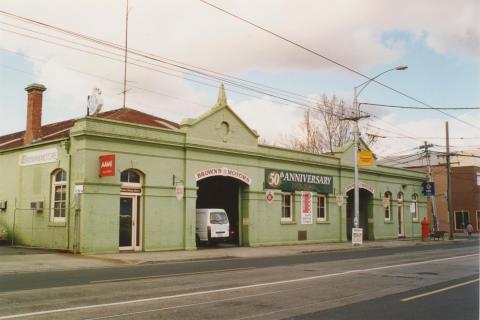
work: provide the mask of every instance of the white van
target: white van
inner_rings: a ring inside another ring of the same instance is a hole
[[[224,209],[212,208],[208,209],[196,209],[196,239],[198,243],[198,241],[211,243],[214,242],[226,241],[229,236],[229,222],[228,217]]]

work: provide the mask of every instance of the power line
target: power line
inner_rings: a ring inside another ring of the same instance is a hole
[[[124,50],[125,48],[117,44],[98,39],[57,27],[30,19],[21,17],[13,14],[5,13],[10,17],[29,23],[46,27],[65,34],[103,45],[111,47],[118,50]],[[178,66],[178,63],[186,65],[186,64],[174,60],[161,57],[158,59],[156,55],[133,49],[128,50],[143,57],[186,70],[193,71],[194,73],[187,73],[187,74],[205,79],[211,81],[212,75],[206,74],[202,72],[198,75],[199,72],[190,68],[186,68],[182,66]],[[109,51],[89,46],[36,31],[28,29],[30,31],[79,45],[84,46],[119,56],[119,55]],[[227,75],[226,77],[229,78],[239,79],[241,81],[251,83],[261,87],[273,88],[273,90],[285,92],[287,91],[270,87],[250,81],[239,78],[232,77]],[[263,92],[241,85],[242,89],[257,91],[258,93],[265,94],[277,99],[285,100],[285,98],[280,98],[273,94]],[[133,60],[177,72],[177,70],[173,69],[153,63],[150,63],[140,59],[133,59]],[[214,79],[237,86],[238,84],[222,77],[213,76]],[[339,117],[345,117],[345,114],[341,114],[329,112],[325,109],[323,109],[324,112]],[[316,101],[313,109],[319,111],[321,106],[326,107],[317,101]],[[229,90],[243,95],[261,99],[263,98],[231,90]],[[301,103],[301,107],[307,110],[312,109],[312,106]],[[205,70],[212,73],[221,74],[214,71],[198,67],[192,66],[195,68]],[[184,78],[187,80],[199,83],[206,85],[207,84],[188,78]],[[292,101],[288,98],[287,101],[298,105],[298,101]],[[179,76],[163,72],[163,73],[167,75],[179,77]],[[291,95],[303,96],[291,92],[287,92]],[[175,61],[175,63],[170,63],[163,60]],[[379,121],[386,122],[382,119],[378,118]],[[281,104],[288,104],[283,101],[282,100]],[[26,28],[18,27],[25,30]],[[364,112],[363,112],[363,114],[369,114]]]
[[[191,75],[209,80],[212,78],[219,81],[224,82],[243,89],[252,91],[291,103],[299,105],[306,110],[311,109],[318,109],[322,104],[318,102],[313,106],[290,99],[286,98],[261,90],[259,90],[253,87],[237,83],[228,79],[224,79],[220,77],[217,77],[202,73],[188,68],[180,67],[180,68],[192,71],[196,73],[204,74],[205,76],[194,74],[189,74]],[[60,44],[53,41],[43,39],[11,30],[0,28],[1,30],[52,44],[94,55],[120,62],[124,62],[118,59],[70,46],[64,44]],[[27,29],[29,31],[56,38],[67,42],[86,47],[113,55],[120,56],[120,55],[113,52],[90,46],[50,35]],[[206,85],[208,85],[203,82],[180,76],[167,73],[130,62],[127,63],[140,67],[152,70],[172,76],[178,77],[187,80]],[[129,58],[132,60],[151,65],[163,68],[177,72],[176,70],[150,63],[140,59]],[[343,114],[334,113],[324,109],[323,112],[339,117],[343,117]],[[236,91],[228,90],[236,93],[261,99],[261,97],[250,95]],[[146,56],[144,57],[164,63],[167,63],[151,57]],[[167,62],[168,65],[177,66],[175,65]],[[120,47],[114,47],[117,49]]]
[[[259,86],[270,91],[285,92],[281,94],[291,97],[294,96],[298,96],[309,102],[318,103],[318,101],[311,100],[309,97],[281,89],[279,89],[261,84],[251,81],[216,72],[208,69],[190,65],[171,59],[161,57],[147,52],[134,49],[128,49],[128,52],[153,60],[176,67],[180,69],[190,71],[210,77],[234,85],[238,86],[238,83],[233,82],[230,80],[217,76],[213,76],[197,70],[191,70],[194,68],[237,80]],[[28,23],[30,23],[51,29],[78,38],[114,48],[123,52],[125,48],[117,44],[88,36],[57,27],[34,20],[22,17],[2,11],[0,13]],[[1,23],[18,28],[58,39],[79,45],[84,46],[112,54],[114,53],[68,40],[50,35],[40,32],[6,23],[0,22]],[[175,63],[167,62],[169,61],[174,61]],[[185,65],[193,68],[185,67]],[[184,66],[178,65],[183,64]]]
[[[265,32],[306,51],[332,63],[345,69],[353,73],[363,77],[368,80],[376,83],[405,97],[416,102],[421,104],[429,108],[437,111],[443,114],[467,125],[475,128],[480,130],[480,128],[474,125],[456,117],[434,107],[416,98],[385,84],[378,81],[352,68],[347,66],[313,50],[308,48],[281,35],[263,27],[251,21],[241,17],[237,15],[211,3],[205,0],[199,0],[199,1],[220,11],[239,20]]]
[[[186,72],[189,75],[212,81],[212,80],[224,82],[241,88],[241,89],[253,91],[257,93],[263,94],[282,101],[277,103],[285,104],[292,103],[306,110],[320,110],[338,117],[346,117],[342,114],[327,111],[325,108],[319,109],[322,104],[317,101],[315,106],[283,97],[261,90],[254,86],[246,86],[237,82],[226,79],[231,76],[222,77],[210,75],[191,68],[186,68],[177,64],[182,62],[170,63],[163,60],[167,58],[155,58],[153,54],[142,52],[139,55],[140,50],[128,49],[132,53],[151,60],[170,65],[174,67],[193,72],[193,73]],[[119,45],[74,32],[63,29],[30,19],[18,16],[0,11],[2,14],[24,21],[52,29],[66,34],[102,45],[108,46],[118,50],[124,50],[125,48]],[[110,55],[121,56],[113,52],[90,46],[30,29],[8,24],[8,25],[25,30],[71,43],[106,53]],[[14,31],[3,29],[6,31],[11,32],[45,42],[94,55],[120,62],[121,60],[100,54],[65,45],[19,33]],[[189,81],[212,87],[212,85],[201,81],[162,71],[135,63],[129,62],[132,65],[161,73],[170,76],[178,77]],[[176,72],[177,70],[139,59],[129,58],[131,60]],[[248,82],[260,86],[272,88],[272,90],[283,91],[283,90],[267,86],[239,78],[235,78],[241,81]],[[235,93],[260,99],[263,98],[234,90],[227,90]],[[379,121],[386,122],[383,119],[376,117]],[[297,94],[289,92],[289,94],[293,95],[302,96]],[[217,72],[205,69],[203,69],[215,73]],[[166,60],[174,61],[171,58]],[[194,66],[192,68],[200,68]],[[408,139],[416,139],[410,137]]]
[[[407,106],[391,105],[372,103],[363,103],[362,101],[361,105],[375,106],[392,108],[409,109],[428,110],[428,109],[441,110],[476,110],[480,109],[480,107],[459,107],[443,108],[435,107],[431,108],[427,107],[415,107]]]

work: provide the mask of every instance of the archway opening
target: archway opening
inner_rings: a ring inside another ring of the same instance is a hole
[[[241,192],[247,185],[239,180],[233,178],[220,176],[214,176],[197,181],[197,194],[196,209],[222,209],[226,212],[230,226],[229,235],[228,239],[224,239],[224,243],[238,246],[242,244],[241,229]]]
[[[373,240],[373,225],[369,227],[369,218],[373,218],[372,195],[367,189],[359,188],[359,228],[363,228],[363,240]],[[347,218],[346,222],[347,230],[347,239],[351,242],[352,234],[352,229],[354,226],[354,190],[347,191]]]

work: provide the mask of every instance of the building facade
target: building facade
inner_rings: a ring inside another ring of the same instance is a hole
[[[466,223],[471,223],[475,232],[479,232],[480,228],[480,167],[476,166],[460,166],[458,167],[451,167],[452,209],[452,222],[454,232],[459,233],[465,232]],[[435,183],[435,213],[439,231],[448,231],[450,220],[448,213],[448,203],[447,198],[448,182],[447,169],[446,165],[435,165],[431,167],[432,174],[432,178]],[[428,198],[427,207],[427,216],[432,228],[434,225],[433,202]],[[416,167],[412,169],[422,172],[428,172],[428,167]]]
[[[319,155],[259,144],[257,134],[229,108],[222,85],[216,105],[205,114],[178,124],[128,108],[124,108],[48,125],[41,126],[43,85],[34,84],[26,88],[28,95],[26,131],[0,137],[0,204],[0,224],[7,226],[12,243],[87,253],[195,249],[195,212],[197,208],[225,208],[234,234],[230,241],[241,246],[250,246],[349,241],[353,222],[353,147],[351,143],[333,155]],[[426,200],[421,194],[421,184],[426,175],[411,170],[374,165],[360,169],[360,225],[363,229],[365,239],[374,240],[419,237],[421,230],[420,222],[426,215]]]

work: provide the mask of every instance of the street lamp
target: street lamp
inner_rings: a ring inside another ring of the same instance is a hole
[[[353,102],[356,113],[356,117],[352,118],[355,122],[354,143],[354,227],[357,228],[359,227],[359,193],[358,160],[359,134],[358,120],[365,117],[360,117],[360,106],[358,103],[357,99],[361,92],[373,81],[382,75],[388,72],[396,70],[403,71],[401,70],[405,70],[409,67],[405,65],[401,65],[394,68],[387,70],[383,72],[355,87],[354,88],[354,100]],[[356,90],[360,88],[360,90]]]

